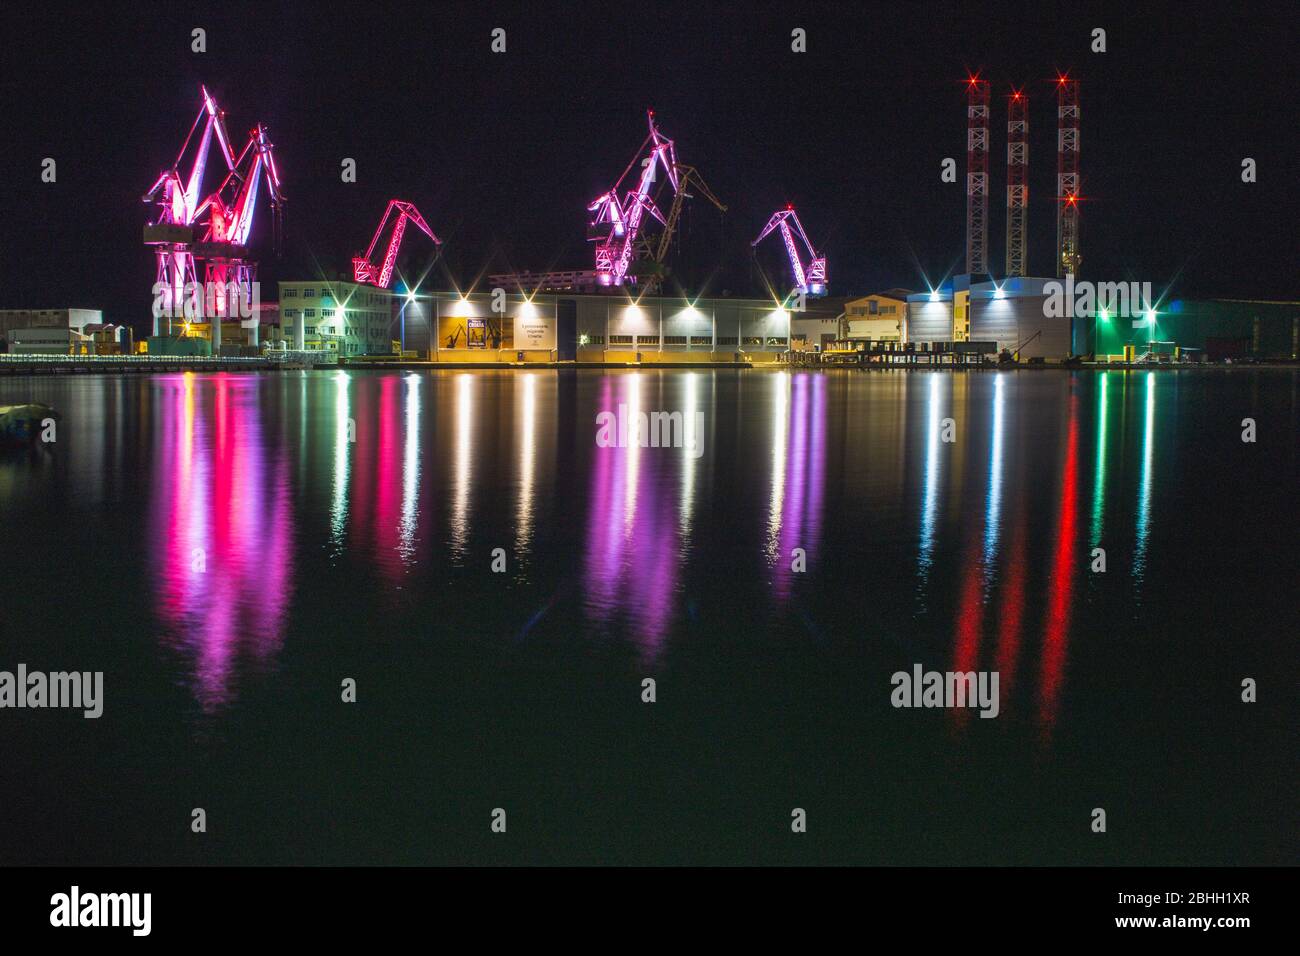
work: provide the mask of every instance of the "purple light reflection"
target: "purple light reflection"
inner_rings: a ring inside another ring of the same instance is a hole
[[[674,464],[681,468],[682,449],[641,447],[631,440],[627,448],[596,446],[592,470],[585,567],[586,605],[589,618],[602,626],[621,616],[629,623],[632,636],[652,659],[657,656],[676,607],[681,555],[670,468]],[[627,415],[632,421],[641,407],[641,375],[632,374],[616,379],[610,376],[603,377],[598,410],[617,414],[620,402],[627,406]],[[613,400],[615,380],[621,382],[621,397]]]

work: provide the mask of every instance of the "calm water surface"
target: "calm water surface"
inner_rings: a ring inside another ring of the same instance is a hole
[[[1294,862],[1297,830],[1294,713],[1300,410],[1296,371],[1062,372],[747,372],[733,371],[344,372],[0,379],[0,402],[46,400],[64,415],[53,451],[0,456],[0,668],[104,670],[106,709],[99,721],[60,711],[0,711],[0,862],[85,863],[585,862],[1200,863]],[[940,670],[996,669],[1001,674],[1002,714],[891,708],[891,674],[917,665]],[[703,450],[597,447],[597,412],[703,412]],[[809,833],[790,833],[791,808],[808,811]],[[508,834],[489,833],[494,807],[507,809]],[[190,833],[191,808],[207,810],[208,833]],[[1259,703],[1240,702],[1244,677],[1259,681]],[[1106,808],[1108,833],[1089,832],[1092,808]],[[357,681],[357,704],[340,702],[342,679]],[[1241,442],[1242,418],[1257,419],[1258,441]],[[657,703],[640,701],[644,677],[657,680]],[[1093,548],[1105,549],[1106,572],[1090,571]]]

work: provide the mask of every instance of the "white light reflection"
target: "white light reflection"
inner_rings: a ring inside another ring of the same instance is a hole
[[[414,372],[405,377],[405,428],[403,458],[403,493],[400,526],[400,541],[399,552],[404,562],[411,563],[414,558],[414,541],[417,524],[420,473],[419,430],[420,408],[420,377]]]
[[[342,548],[348,507],[348,489],[350,474],[350,440],[353,427],[349,414],[349,399],[348,392],[350,380],[346,372],[339,370],[335,375],[335,405],[336,423],[331,508],[331,538],[335,548]]]
[[[772,398],[773,405],[772,464],[772,477],[768,531],[768,555],[771,562],[779,559],[779,544],[785,481],[787,449],[789,433],[790,373],[780,372],[774,375]]]
[[[450,521],[452,550],[457,557],[464,558],[468,541],[468,508],[472,467],[473,377],[470,373],[461,373],[457,379],[456,416],[456,442],[455,449],[452,508]]]
[[[920,541],[919,566],[922,588],[926,584],[931,566],[937,505],[937,492],[939,484],[940,418],[940,374],[929,373],[929,406],[925,476],[925,482]]]
[[[517,556],[526,553],[531,535],[534,510],[534,499],[536,423],[536,373],[524,373],[522,377],[522,391],[520,395],[522,406],[520,433],[516,544],[515,549]]]

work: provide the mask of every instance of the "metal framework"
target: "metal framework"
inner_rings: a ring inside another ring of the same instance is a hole
[[[756,246],[773,231],[779,229],[792,267],[796,293],[815,296],[825,295],[827,290],[827,269],[826,258],[815,251],[792,205],[774,213],[751,246]],[[796,232],[807,250],[810,260],[808,266],[804,267],[794,236]],[[792,231],[791,221],[795,227]]]
[[[185,289],[197,283],[193,246],[195,239],[194,226],[201,210],[200,196],[209,150],[215,132],[228,170],[234,169],[235,159],[224,123],[224,114],[206,88],[200,87],[202,101],[197,115],[172,167],[163,171],[142,198],[142,202],[158,205],[158,217],[144,227],[144,242],[154,248],[156,259],[156,286],[164,289],[160,303],[165,316],[177,315],[182,309]],[[182,176],[181,169],[201,123],[202,130],[192,156],[189,176]],[[165,332],[160,326],[161,316],[155,315],[153,335]]]
[[[988,168],[988,134],[990,87],[988,82],[977,77],[969,77],[967,92],[967,219],[966,242],[966,270],[968,274],[987,274]]]
[[[205,260],[205,290],[212,299],[213,310],[210,316],[211,340],[214,354],[221,346],[221,318],[233,314],[229,297],[232,290],[244,303],[251,302],[252,285],[256,280],[257,262],[248,258],[247,248],[256,210],[260,183],[265,177],[273,215],[274,246],[278,255],[281,241],[281,218],[284,199],[266,128],[260,122],[250,130],[248,142],[220,187],[204,204],[210,210],[205,234],[195,250]]]
[[[353,258],[354,280],[358,283],[369,284],[388,289],[390,285],[398,251],[408,222],[412,222],[440,247],[441,242],[412,203],[395,199],[390,201],[366,252]],[[378,269],[371,261],[371,256],[394,209],[398,213],[382,264]]]
[[[1079,242],[1080,233],[1079,206],[1081,196],[1079,123],[1080,113],[1078,81],[1061,75],[1057,80],[1058,116],[1057,235],[1057,277],[1076,274],[1081,260]]]
[[[163,290],[161,306],[169,324],[164,331],[155,315],[154,334],[170,334],[170,317],[182,313],[186,288],[196,288],[196,262],[205,261],[204,295],[198,298],[196,319],[210,319],[213,350],[220,348],[221,317],[230,315],[230,292],[246,303],[251,301],[251,287],[256,275],[256,262],[247,258],[247,246],[251,233],[261,181],[266,179],[274,217],[275,247],[279,252],[283,195],[266,128],[259,123],[250,131],[248,143],[236,158],[226,127],[224,112],[205,88],[201,86],[202,106],[171,169],[164,170],[141,200],[159,206],[159,216],[144,227],[144,242],[154,247],[157,260],[156,282]],[[200,200],[209,149],[215,133],[226,165],[226,175],[214,192]],[[181,167],[201,125],[189,175],[183,178]]]
[[[1005,260],[1005,276],[1026,276],[1028,192],[1027,168],[1028,160],[1028,98],[1022,90],[1013,90],[1008,100],[1007,179]]]
[[[662,266],[680,217],[683,200],[692,196],[686,189],[691,185],[722,211],[727,209],[708,188],[696,169],[677,163],[674,142],[662,134],[655,123],[653,111],[647,111],[648,134],[632,160],[612,188],[595,199],[587,208],[592,215],[588,229],[588,239],[595,242],[595,284],[602,287],[619,286],[637,281],[639,269],[633,266],[634,260],[645,260],[652,264],[646,272],[647,286],[656,286],[664,271]],[[658,196],[666,186],[657,178],[660,169],[674,193],[673,203],[666,218],[659,209]],[[663,225],[663,232],[656,244],[644,232],[646,214]],[[639,164],[635,188],[625,186]]]
[[[623,285],[631,261],[639,251],[645,257],[649,252],[648,246],[642,246],[641,227],[646,212],[665,225],[667,221],[657,207],[653,194],[657,171],[661,166],[676,193],[679,187],[673,142],[662,135],[655,124],[653,111],[647,111],[649,133],[634,157],[612,188],[588,205],[588,212],[593,213],[589,228],[589,240],[598,242],[594,253],[598,285],[609,286]],[[641,168],[635,189],[629,189],[621,200],[620,193],[625,181],[639,163]]]

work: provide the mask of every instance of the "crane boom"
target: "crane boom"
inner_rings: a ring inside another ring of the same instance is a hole
[[[797,292],[810,295],[824,295],[827,287],[827,271],[826,258],[815,251],[793,207],[789,205],[785,209],[775,212],[758,236],[750,245],[756,246],[774,230],[779,230],[790,261],[795,280]],[[794,236],[796,231],[810,257],[808,267],[804,267]],[[793,221],[794,230],[790,229]]]
[[[200,206],[199,211],[211,207],[208,231],[203,241],[243,247],[248,244],[256,209],[261,180],[265,177],[276,221],[276,237],[278,246],[280,212],[284,199],[265,127],[259,123],[250,132],[248,141],[219,189]]]
[[[677,167],[680,185],[675,195],[655,256],[655,261],[661,263],[665,259],[681,213],[684,199],[691,195],[685,190],[688,185],[692,186],[722,212],[726,212],[727,208],[709,188],[694,166],[680,165]]]
[[[412,222],[439,246],[441,242],[412,203],[394,199],[390,201],[365,254],[353,257],[354,280],[359,283],[372,284],[386,289],[390,284],[399,248],[408,223]],[[371,256],[394,210],[398,213],[385,254],[382,266],[377,269],[371,262]]]
[[[192,225],[207,206],[199,199],[212,137],[215,131],[228,170],[233,170],[236,163],[224,122],[224,114],[205,86],[201,86],[202,103],[172,167],[162,172],[142,198],[145,203],[156,203],[161,207],[156,224],[187,226]],[[181,167],[200,124],[202,128],[189,175],[182,178]]]

